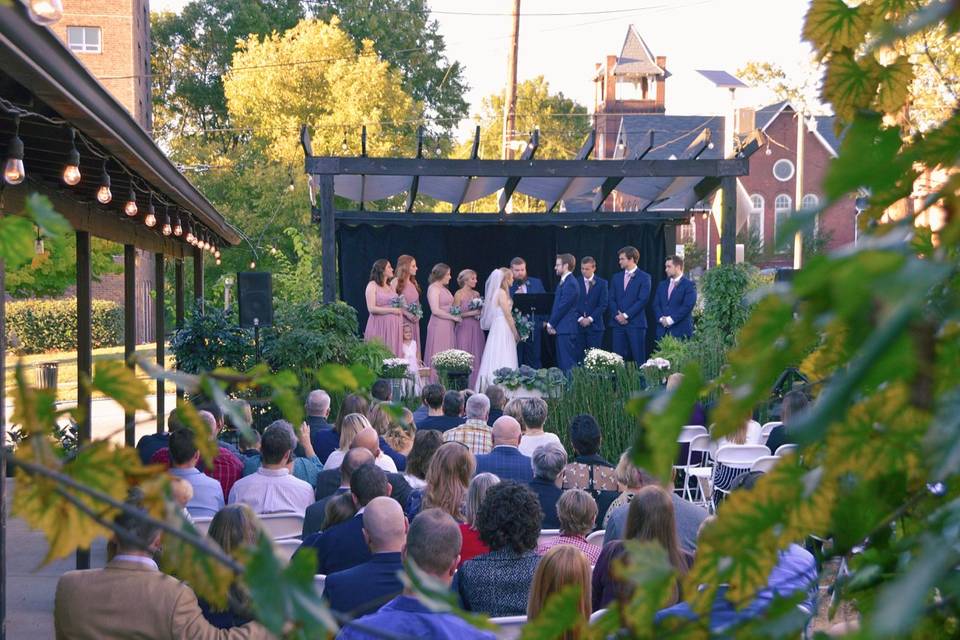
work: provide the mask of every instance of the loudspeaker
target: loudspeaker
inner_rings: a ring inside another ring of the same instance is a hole
[[[272,296],[272,283],[271,272],[239,272],[237,276],[240,327],[251,328],[255,326],[254,319],[258,320],[256,324],[261,327],[272,326],[273,319]]]

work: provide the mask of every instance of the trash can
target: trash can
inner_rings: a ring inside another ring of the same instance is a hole
[[[58,363],[44,363],[37,365],[36,372],[36,380],[37,388],[53,390],[57,389],[58,373]]]

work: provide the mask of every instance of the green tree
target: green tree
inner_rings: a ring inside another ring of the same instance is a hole
[[[793,105],[807,113],[819,113],[825,110],[819,99],[819,86],[823,68],[813,59],[810,64],[797,73],[789,74],[780,64],[764,61],[750,61],[737,71],[737,76],[750,86],[767,89],[774,101],[788,101]]]
[[[464,98],[468,88],[460,62],[451,62],[446,58],[444,37],[439,33],[437,20],[430,18],[430,8],[425,0],[382,0],[374,4],[366,0],[314,0],[308,3],[317,17],[328,22],[336,15],[340,20],[340,27],[354,37],[359,52],[364,40],[370,40],[379,55],[399,70],[403,80],[404,89],[417,101],[423,104],[431,119],[427,127],[435,133],[449,133],[468,112],[468,105]]]
[[[43,297],[56,297],[61,295],[76,282],[76,243],[75,234],[71,231],[43,237],[44,252],[39,254],[35,253],[30,261],[18,267],[9,269],[6,275],[6,289],[14,298]],[[122,254],[122,247],[114,243],[98,238],[93,238],[91,244],[91,269],[93,279],[98,282],[101,276],[123,272],[123,263],[114,257]]]

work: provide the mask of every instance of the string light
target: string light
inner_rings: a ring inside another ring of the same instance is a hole
[[[195,241],[195,237],[193,233],[192,223],[188,217],[185,224],[185,239],[188,244],[192,245]]]
[[[256,263],[255,261],[251,261],[249,267],[251,270],[256,269]]]
[[[19,136],[19,127],[20,117],[14,116],[14,133],[8,146],[7,157],[4,166],[4,180],[7,184],[16,185],[22,183],[26,175],[23,162],[24,150],[24,146],[22,141]]]
[[[170,236],[173,232],[173,230],[169,213],[169,207],[166,207],[164,213],[163,219],[163,223],[161,229],[162,235],[166,236]]]
[[[772,151],[769,145],[770,144],[767,144],[765,150],[765,154],[766,156],[770,156],[772,155]]]
[[[341,147],[342,150],[345,154],[348,150],[348,147],[346,133],[344,133],[342,142]]]
[[[104,159],[101,177],[101,183],[96,195],[98,202],[104,205],[108,204],[112,201],[111,180],[106,167],[106,159]]]
[[[136,216],[138,212],[138,207],[136,201],[136,195],[133,188],[132,183],[131,184],[129,191],[128,199],[124,207],[124,211],[127,216],[132,218]]]
[[[217,257],[216,260],[216,265],[221,265],[221,261],[219,257]]]
[[[81,181],[81,173],[79,168],[80,158],[75,142],[75,130],[70,128],[70,149],[67,156],[67,162],[62,175],[64,183],[70,186],[75,186]]]
[[[156,226],[157,220],[155,208],[153,202],[153,195],[151,191],[149,198],[147,213],[144,219],[144,223],[148,228],[152,228]]]
[[[442,152],[441,145],[440,147],[439,142],[437,146],[435,149],[435,154],[436,156],[440,156]]]
[[[183,234],[183,228],[179,214],[175,214],[174,222],[172,231],[175,237],[181,237]]]
[[[35,23],[42,26],[49,26],[61,20],[63,16],[63,9],[62,0],[30,0],[28,3],[29,17]]]
[[[707,148],[712,150],[715,146],[713,142],[712,141],[708,143]]]

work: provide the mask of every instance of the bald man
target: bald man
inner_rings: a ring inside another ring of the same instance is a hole
[[[383,470],[388,473],[397,473],[398,470],[393,459],[383,453],[379,444],[380,438],[376,430],[371,427],[365,427],[356,435],[351,443],[351,448],[355,448],[360,447],[366,449],[372,453],[374,457],[374,463]]]
[[[520,424],[514,417],[504,415],[495,421],[492,429],[493,449],[490,453],[476,456],[476,473],[490,472],[496,475],[502,480],[513,480],[523,483],[529,483],[533,478],[532,463],[530,458],[519,451],[518,447],[522,436]]]
[[[371,558],[366,562],[346,570],[330,574],[326,580],[324,595],[333,610],[358,616],[376,612],[380,607],[403,591],[403,585],[398,576],[403,571],[402,552],[406,539],[408,523],[401,507],[396,501],[388,497],[377,497],[369,502],[363,512],[363,534],[372,554]]]

